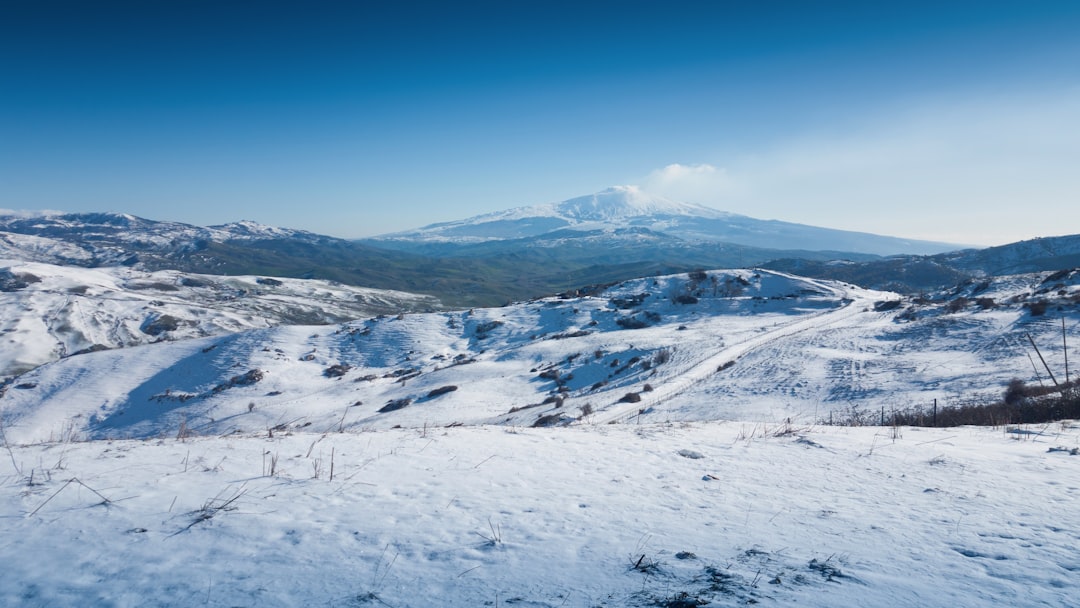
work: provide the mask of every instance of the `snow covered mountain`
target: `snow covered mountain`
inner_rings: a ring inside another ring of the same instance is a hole
[[[201,227],[175,222],[149,220],[127,214],[111,213],[41,213],[28,215],[0,215],[0,258],[79,266],[152,265],[159,269],[167,259],[192,254],[204,249],[212,242],[220,243],[278,239],[286,239],[312,244],[332,242],[337,239],[303,231],[272,227],[246,221],[208,227]]]
[[[415,230],[385,235],[372,241],[407,250],[421,243],[459,244],[538,237],[560,230],[613,232],[630,229],[644,229],[688,242],[723,242],[758,248],[771,249],[848,252],[879,255],[908,254],[933,254],[959,249],[956,245],[906,239],[810,226],[773,220],[761,220],[688,203],[674,201],[650,195],[633,186],[616,186],[597,193],[560,202],[512,209],[453,222],[434,224]]]

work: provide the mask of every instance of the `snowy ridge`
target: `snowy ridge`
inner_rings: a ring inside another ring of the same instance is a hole
[[[272,227],[248,221],[208,227],[201,227],[175,222],[150,220],[123,213],[76,213],[44,212],[30,215],[22,214],[0,215],[0,258],[4,258],[55,264],[71,264],[107,266],[125,263],[136,253],[167,255],[190,253],[203,248],[207,242],[247,241],[269,239],[291,239],[313,243],[333,242],[338,240],[304,231]]]

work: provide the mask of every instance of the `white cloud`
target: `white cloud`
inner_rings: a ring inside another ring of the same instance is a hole
[[[1078,232],[1076,205],[1080,198],[1080,171],[1075,170],[1080,151],[1080,89],[1037,94],[928,100],[900,104],[859,123],[821,125],[817,132],[797,134],[774,146],[723,159],[724,170],[712,164],[670,165],[649,174],[643,181],[644,188],[661,195],[757,217],[914,238],[987,245]]]
[[[706,163],[688,165],[673,163],[652,172],[643,179],[642,188],[649,193],[677,200],[704,204],[717,202],[736,190],[736,185],[726,170]]]
[[[0,216],[12,216],[20,218],[29,219],[65,213],[64,211],[50,210],[21,210],[0,208]]]

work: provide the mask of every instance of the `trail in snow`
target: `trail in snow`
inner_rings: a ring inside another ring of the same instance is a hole
[[[578,422],[578,424],[605,424],[629,421],[645,411],[673,398],[718,373],[722,373],[725,367],[752,351],[809,330],[817,330],[850,318],[861,313],[864,306],[872,302],[872,298],[864,296],[852,300],[850,290],[832,283],[807,280],[811,284],[833,294],[841,303],[840,307],[833,310],[810,314],[808,318],[801,318],[766,331],[759,335],[726,347],[654,387],[652,391],[641,394],[642,400],[635,403],[616,403]]]

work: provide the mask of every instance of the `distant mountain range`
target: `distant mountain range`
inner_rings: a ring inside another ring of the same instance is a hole
[[[350,285],[434,295],[447,307],[492,306],[557,293],[572,292],[634,278],[704,269],[761,267],[907,293],[931,290],[979,277],[1024,272],[1049,271],[1080,266],[1080,236],[1056,237],[979,250],[955,250],[955,246],[750,218],[650,196],[632,187],[619,187],[549,205],[519,208],[360,241],[355,241],[247,222],[205,227],[111,213],[0,215],[0,259],[91,268],[123,266],[146,272],[169,270],[210,275],[265,276],[328,280]]]
[[[628,234],[648,234],[689,243],[725,243],[760,249],[774,249],[842,252],[877,255],[916,254],[934,254],[961,249],[959,245],[906,239],[825,228],[772,220],[762,220],[650,195],[633,186],[616,186],[597,193],[550,204],[517,208],[453,222],[434,224],[419,229],[382,236],[368,242],[408,251],[447,253],[458,247],[502,241],[518,241],[532,238],[558,246],[552,235],[569,235],[574,232],[609,235],[614,241]]]

